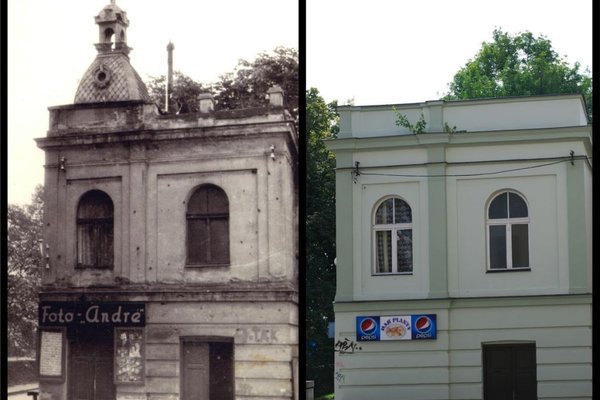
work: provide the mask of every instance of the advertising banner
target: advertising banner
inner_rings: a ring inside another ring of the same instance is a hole
[[[418,314],[414,315],[373,316],[362,316],[356,317],[356,323],[357,341],[378,341],[401,340],[432,340],[437,339],[437,333],[436,314]]]

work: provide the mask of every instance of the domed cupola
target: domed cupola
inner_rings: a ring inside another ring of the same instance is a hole
[[[139,100],[152,102],[147,89],[141,78],[131,65],[128,55],[131,49],[127,45],[126,31],[129,21],[125,12],[115,4],[115,0],[111,0],[110,4],[103,8],[94,20],[99,27],[99,42],[95,44],[98,54],[93,62],[84,74],[79,84],[75,97],[75,104]]]

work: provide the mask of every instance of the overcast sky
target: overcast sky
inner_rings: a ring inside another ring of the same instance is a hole
[[[339,100],[341,104],[353,98],[356,105],[417,102],[436,99],[444,95],[455,72],[477,53],[483,41],[491,41],[493,28],[498,27],[512,34],[524,31],[545,35],[552,41],[554,49],[570,63],[578,62],[592,70],[592,0],[505,0],[498,2],[475,0],[306,0],[306,67],[307,87],[317,87],[326,101]],[[98,31],[93,18],[110,0],[8,0],[8,202],[22,204],[28,203],[35,185],[43,182],[43,152],[35,146],[33,138],[45,136],[48,125],[48,106],[72,103],[79,79],[95,58]],[[174,67],[202,83],[215,82],[220,74],[232,71],[240,58],[252,60],[257,53],[274,49],[277,45],[298,48],[298,0],[230,0],[208,1],[174,0],[117,0],[117,4],[127,12],[130,21],[128,40],[131,62],[143,79],[166,73],[166,45],[170,39],[175,44]]]
[[[497,27],[512,34],[529,31],[535,35],[544,34],[552,43],[554,49],[572,64],[576,61],[592,69],[592,0],[504,0],[500,1],[468,0],[307,0],[307,36],[306,43],[307,87],[316,87],[326,101],[337,100],[342,104],[353,97],[356,105],[406,103],[440,99],[447,91],[447,86],[456,71],[475,56],[484,41],[491,42],[493,29]]]
[[[94,59],[97,52],[93,44],[98,42],[98,28],[93,19],[110,0],[8,0],[8,203],[29,204],[35,185],[43,183],[44,152],[36,146],[33,138],[45,137],[48,127],[48,106],[72,104],[79,80]],[[233,71],[239,59],[253,60],[258,53],[272,51],[277,45],[298,49],[299,25],[298,0],[229,0],[207,1],[177,0],[117,0],[116,4],[126,12],[130,22],[127,34],[128,45],[133,48],[130,57],[132,65],[144,80],[166,73],[166,47],[170,39],[174,44],[174,68],[202,83],[216,82],[221,74]]]

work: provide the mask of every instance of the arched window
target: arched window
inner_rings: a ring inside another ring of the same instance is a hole
[[[187,265],[228,265],[230,261],[229,256],[229,203],[225,192],[217,186],[207,184],[201,186],[193,193],[188,202],[187,215]]]
[[[526,202],[522,196],[512,191],[504,191],[493,198],[488,207],[487,214],[488,270],[526,269],[530,267],[529,260],[529,225],[530,221]]]
[[[410,206],[403,200],[397,197],[389,197],[381,202],[376,209],[373,219],[373,229],[375,252],[375,274],[383,274],[412,273],[413,269],[412,222],[412,214]]]
[[[77,267],[113,268],[113,219],[114,209],[112,200],[105,192],[98,190],[91,190],[83,195],[79,202],[77,212]]]

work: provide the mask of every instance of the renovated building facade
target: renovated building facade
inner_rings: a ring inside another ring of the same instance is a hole
[[[336,154],[336,202],[337,286],[335,301],[335,399],[591,399],[592,287],[592,135],[583,98],[579,94],[458,101],[432,101],[414,104],[340,107],[340,133],[327,147]],[[408,123],[396,124],[399,115]],[[417,131],[418,120],[425,129]]]
[[[36,141],[45,152],[45,185],[43,286],[39,298],[40,341],[39,351],[40,399],[157,400],[194,399],[290,399],[298,397],[298,361],[297,160],[298,138],[293,119],[283,105],[283,91],[277,86],[268,91],[269,103],[261,108],[218,111],[210,94],[199,96],[200,113],[163,114],[151,100],[145,85],[129,62],[126,33],[129,23],[126,13],[111,1],[95,18],[99,28],[98,55],[81,79],[73,104],[51,107],[48,135]]]

